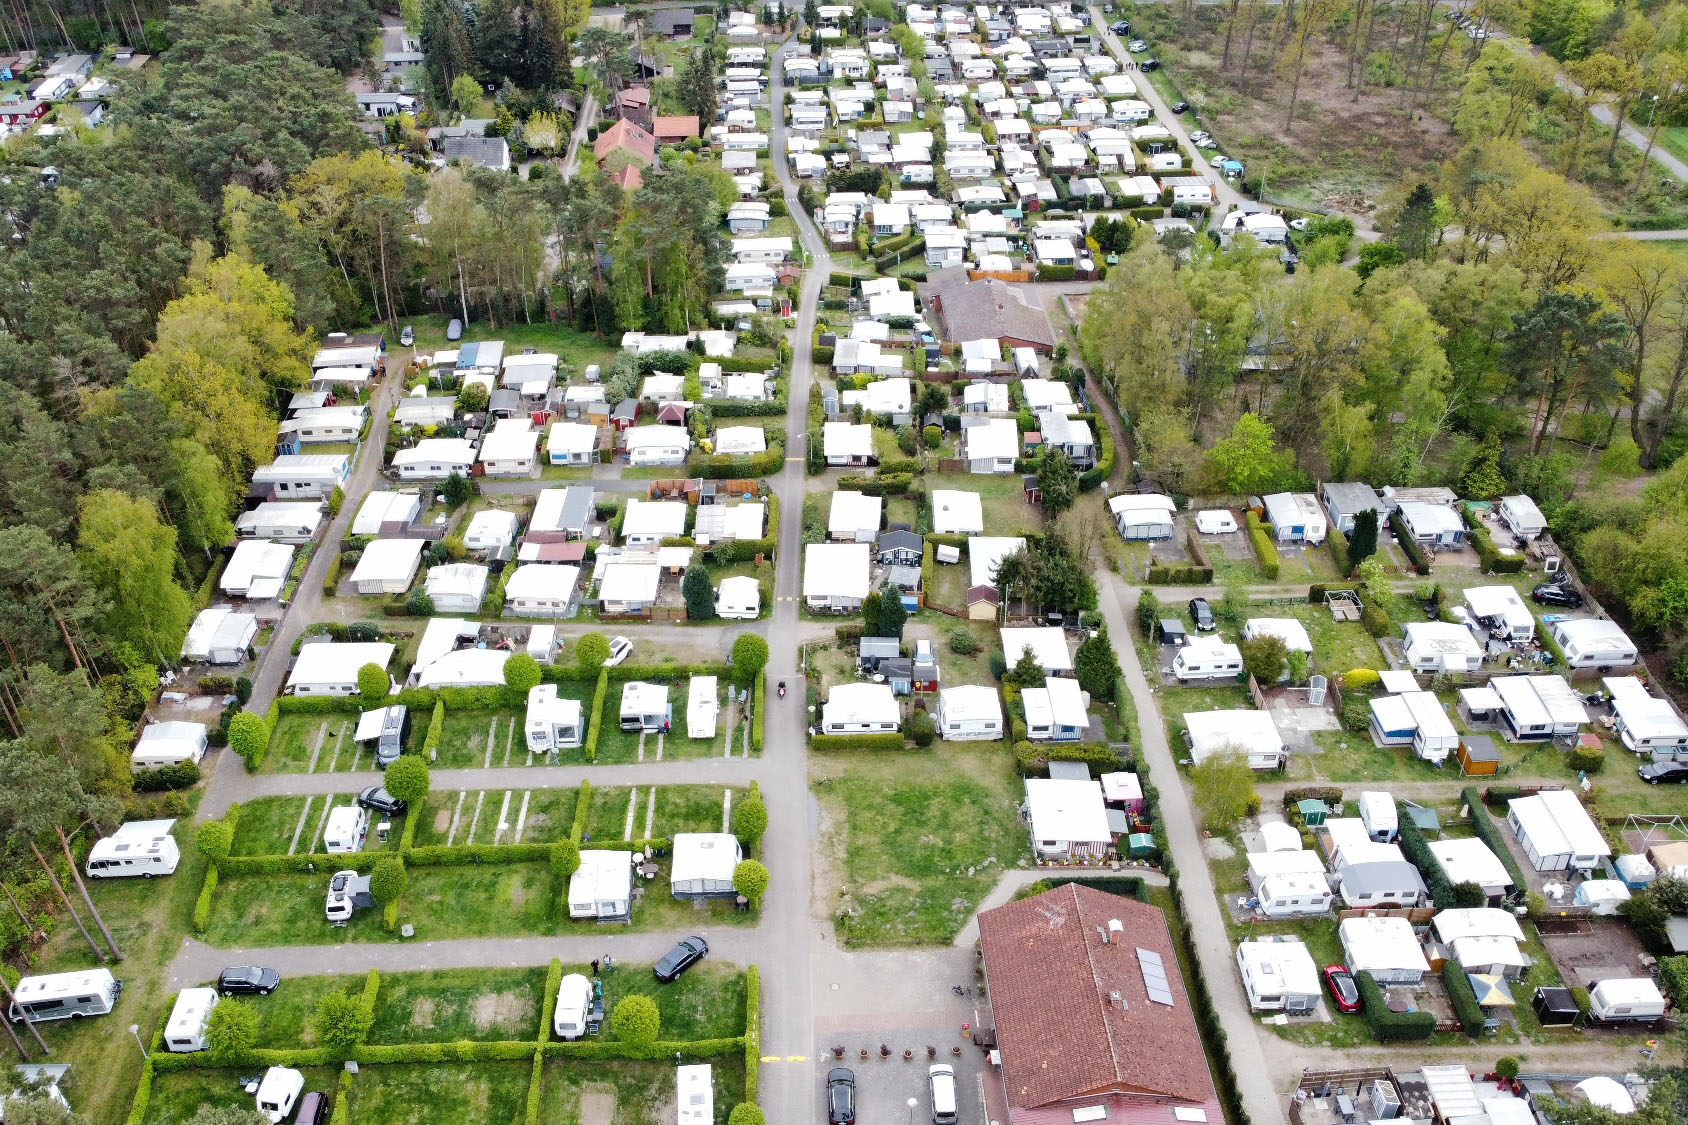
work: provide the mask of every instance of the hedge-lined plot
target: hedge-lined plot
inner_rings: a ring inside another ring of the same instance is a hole
[[[727,788],[712,786],[645,786],[635,788],[600,788],[592,790],[585,839],[605,845],[629,839],[670,838],[681,832],[723,832],[723,812],[726,807]],[[633,807],[631,834],[627,833],[627,818],[630,803]],[[732,789],[732,802],[736,804],[744,791]]]

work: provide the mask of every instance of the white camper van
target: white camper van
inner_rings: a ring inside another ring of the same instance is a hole
[[[113,1009],[122,990],[122,983],[107,969],[100,968],[22,978],[13,989],[14,1000],[8,1011],[13,1021],[42,1022],[107,1014]]]
[[[175,820],[127,822],[111,835],[95,842],[90,851],[85,867],[85,874],[91,878],[142,876],[146,878],[172,874],[177,868],[180,858],[179,847],[170,833]]]
[[[290,1114],[303,1089],[304,1081],[302,1074],[298,1070],[282,1067],[271,1067],[265,1073],[259,1085],[255,1098],[257,1111],[278,1125]]]
[[[360,806],[352,805],[334,808],[329,814],[323,834],[323,846],[325,851],[332,854],[356,852],[362,851],[369,826],[368,811]]]
[[[583,1038],[587,1031],[587,1024],[592,1005],[592,983],[582,974],[570,974],[564,976],[559,986],[553,1023],[553,1029],[557,1037],[564,1040],[577,1040]]]
[[[168,1051],[180,1053],[195,1052],[207,1049],[206,1032],[211,1012],[219,1000],[219,995],[214,988],[202,987],[183,989],[179,994],[166,1026],[164,1042]]]

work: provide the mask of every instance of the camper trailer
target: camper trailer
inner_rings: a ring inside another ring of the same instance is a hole
[[[330,811],[323,833],[323,847],[327,853],[336,854],[362,851],[369,826],[368,811],[360,806],[353,805],[339,807]]]
[[[88,878],[102,878],[140,876],[146,878],[172,874],[179,864],[180,854],[178,846],[170,831],[176,820],[132,821],[123,825],[112,835],[96,841],[91,849],[84,870]]]
[[[586,849],[581,852],[579,868],[570,876],[568,888],[569,914],[571,918],[590,918],[599,921],[625,921],[629,920],[632,897],[632,874],[633,852],[598,849]]]
[[[369,889],[369,876],[359,876],[355,870],[343,870],[332,875],[325,903],[325,914],[328,921],[337,928],[347,925],[356,910],[374,907],[374,900]]]
[[[220,998],[214,988],[202,987],[184,989],[180,992],[167,1022],[164,1039],[167,1050],[180,1053],[196,1052],[207,1048],[206,1032],[211,1012]]]
[[[1217,678],[1236,679],[1242,672],[1242,659],[1239,647],[1214,636],[1198,638],[1175,653],[1172,665],[1173,674],[1181,681]]]
[[[122,990],[122,984],[108,969],[99,968],[22,978],[13,989],[14,999],[8,1014],[13,1021],[27,1020],[32,1023],[109,1014],[114,1007]]]
[[[279,1123],[288,1117],[303,1090],[304,1080],[300,1071],[291,1068],[270,1067],[265,1073],[259,1085],[255,1098],[257,1110],[273,1123]]]
[[[564,1040],[579,1040],[588,1033],[588,1019],[593,1013],[594,999],[592,982],[582,974],[568,974],[562,978],[558,990],[553,1021],[553,1029],[556,1036]]]
[[[190,762],[197,763],[202,760],[208,744],[207,728],[203,724],[183,721],[149,722],[131,754],[131,766],[136,769],[175,766]]]
[[[1619,1022],[1652,1023],[1664,1015],[1667,1003],[1654,982],[1647,978],[1617,978],[1600,981],[1589,989],[1589,1014],[1593,1019],[1608,1023]]]

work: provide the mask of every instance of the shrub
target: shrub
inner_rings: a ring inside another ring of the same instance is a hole
[[[1046,773],[1048,764],[1053,761],[1082,762],[1090,766],[1092,774],[1097,775],[1119,769],[1122,764],[1119,754],[1105,743],[1035,743],[1025,740],[1014,742],[1013,749],[1017,768],[1024,777]]]
[[[387,768],[384,784],[390,795],[413,806],[418,805],[427,795],[430,785],[430,771],[426,762],[419,755],[405,754]]]
[[[373,1020],[373,1011],[366,1013],[360,999],[343,990],[335,990],[324,994],[318,1002],[312,1025],[316,1040],[331,1050],[345,1052],[356,1046],[368,1032]]]
[[[1328,526],[1328,537],[1326,543],[1339,574],[1348,574],[1351,569],[1349,540],[1340,529],[1333,524]]]
[[[610,1016],[610,1029],[617,1040],[635,1047],[650,1045],[658,1039],[660,1032],[660,1013],[654,1000],[647,996],[635,994],[625,997],[616,1004]]]
[[[195,932],[202,932],[207,928],[212,900],[219,880],[218,867],[214,864],[208,864],[200,892],[196,899],[192,917],[192,925]]]
[[[959,626],[947,633],[947,639],[950,650],[958,655],[967,656],[976,654],[980,647],[977,639],[970,629],[964,626]]]
[[[759,678],[768,661],[769,653],[767,641],[759,635],[745,632],[735,639],[732,648],[733,682],[740,687],[746,687]]]
[[[1245,513],[1246,529],[1265,577],[1271,581],[1276,581],[1279,577],[1281,566],[1278,552],[1267,530],[1268,525],[1263,524],[1256,513],[1251,509]]]
[[[1366,1021],[1373,1037],[1382,1042],[1402,1041],[1428,1039],[1434,1033],[1436,1021],[1433,1013],[1426,1010],[1398,1013],[1389,1010],[1381,988],[1370,973],[1362,970],[1355,977]]]
[[[197,850],[210,864],[217,864],[227,858],[232,846],[233,828],[223,820],[209,820],[200,824],[196,831],[195,842]]]
[[[1567,754],[1567,765],[1569,769],[1592,774],[1601,772],[1603,768],[1605,757],[1603,749],[1577,747]]]
[[[1369,698],[1356,693],[1343,695],[1339,719],[1344,729],[1352,733],[1361,734],[1368,730],[1371,716]]]
[[[924,711],[915,711],[911,716],[909,722],[909,737],[917,747],[925,748],[930,746],[935,737],[935,724],[930,714]]]
[[[746,1102],[735,1105],[728,1116],[727,1125],[765,1125],[766,1119],[761,1109],[756,1104]]]
[[[1415,541],[1398,512],[1390,514],[1389,525],[1394,534],[1400,547],[1412,563],[1417,574],[1423,576],[1431,573],[1431,567],[1423,548]]]
[[[575,643],[575,658],[578,666],[584,670],[595,671],[600,670],[609,657],[610,651],[608,639],[601,633],[592,632],[582,635]]]
[[[1381,677],[1378,671],[1370,668],[1356,668],[1340,674],[1341,686],[1345,688],[1364,688],[1374,686],[1381,682]]]
[[[1365,604],[1361,612],[1361,624],[1374,637],[1382,637],[1391,635],[1394,631],[1394,624],[1386,611],[1374,604]]]
[[[261,763],[269,738],[270,730],[263,718],[251,712],[241,711],[231,719],[228,729],[228,746],[245,760],[248,770],[255,771]]]
[[[445,708],[443,700],[436,700],[422,746],[422,756],[428,761],[434,761],[443,735],[443,726],[445,719]]]
[[[403,860],[398,854],[381,855],[375,862],[370,877],[370,893],[378,905],[386,906],[396,904],[403,894],[407,885],[407,876]]]
[[[504,683],[510,690],[513,702],[524,701],[530,689],[540,683],[542,678],[541,668],[536,660],[525,653],[515,653],[507,659],[503,672]]]
[[[388,694],[390,683],[386,670],[376,663],[369,663],[362,666],[357,673],[357,685],[365,707],[369,708],[379,705],[380,701]]]
[[[899,732],[882,732],[832,735],[817,735],[810,740],[810,748],[817,751],[858,749],[871,750],[903,750],[906,746],[904,736]]]
[[[1459,1019],[1465,1033],[1470,1037],[1482,1034],[1485,1018],[1463,966],[1455,958],[1447,958],[1442,969],[1443,978],[1455,1016]]]
[[[769,882],[769,871],[764,865],[753,859],[744,859],[735,866],[733,881],[735,891],[746,898],[753,909],[758,907]]]
[[[181,790],[191,788],[201,779],[201,771],[197,763],[189,761],[172,766],[164,766],[138,770],[133,774],[133,789],[137,792],[149,792]]]
[[[253,1048],[257,1040],[259,1018],[255,1008],[249,1001],[224,997],[212,1010],[204,1031],[210,1057],[213,1062],[233,1061]]]
[[[553,873],[560,878],[569,878],[579,869],[581,861],[579,845],[573,839],[557,841],[550,845],[549,862]]]
[[[749,791],[733,808],[731,819],[731,829],[746,855],[753,852],[767,828],[768,820],[766,805],[756,782],[752,781]]]

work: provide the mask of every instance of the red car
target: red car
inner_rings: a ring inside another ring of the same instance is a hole
[[[1359,1012],[1361,1005],[1357,986],[1352,976],[1344,966],[1338,964],[1327,966],[1322,972],[1336,1008],[1341,1012],[1350,1013]]]

